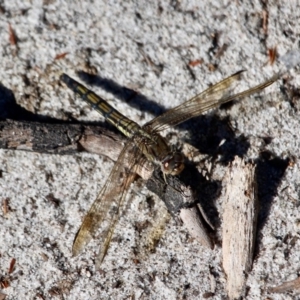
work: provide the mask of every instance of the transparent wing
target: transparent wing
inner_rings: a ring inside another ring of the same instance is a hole
[[[253,94],[258,92],[262,90],[276,81],[280,76],[280,74],[277,74],[270,79],[265,82],[245,91],[236,94],[232,94],[232,85],[241,78],[239,77],[243,71],[240,71],[210,87],[203,92],[189,100],[157,117],[150,121],[145,126],[157,132],[164,130],[170,127],[170,126],[174,126],[187,120],[194,117],[198,116],[204,112],[208,110],[216,107],[227,102]]]
[[[83,222],[74,240],[72,251],[74,256],[80,254],[85,247],[95,235],[101,224],[105,221],[108,225],[108,230],[102,234],[103,244],[100,249],[96,262],[96,268],[99,267],[105,256],[109,246],[114,230],[114,228],[119,217],[123,205],[123,201],[130,184],[134,179],[133,173],[130,172],[138,162],[142,155],[140,151],[134,145],[130,139],[125,145],[106,182],[94,203],[85,217]]]

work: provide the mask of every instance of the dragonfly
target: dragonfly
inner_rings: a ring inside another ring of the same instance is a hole
[[[244,91],[236,93],[232,92],[241,78],[242,70],[211,86],[201,93],[174,108],[169,110],[142,126],[126,117],[115,109],[105,100],[83,85],[64,73],[60,74],[60,80],[71,90],[78,95],[94,109],[100,113],[105,119],[109,123],[113,125],[128,138],[102,189],[86,215],[75,237],[72,250],[73,257],[80,254],[87,245],[94,237],[102,224],[103,222],[107,224],[105,231],[101,233],[102,243],[96,261],[96,268],[100,268],[99,267],[107,253],[114,231],[117,222],[121,213],[127,191],[134,180],[134,170],[140,164],[143,159],[149,161],[154,165],[159,166],[167,184],[167,176],[171,175],[174,176],[179,174],[183,170],[185,158],[181,152],[170,145],[160,132],[190,119],[196,117],[209,110],[231,101],[240,99],[250,95],[261,91],[272,84],[279,79],[280,75],[279,73],[264,82]]]

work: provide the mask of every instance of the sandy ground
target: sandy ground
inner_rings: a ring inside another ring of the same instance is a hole
[[[64,71],[76,78],[76,69],[95,73],[118,84],[120,89],[116,97],[94,85],[89,87],[110,100],[113,106],[140,124],[150,120],[164,109],[173,107],[202,91],[208,86],[241,69],[247,70],[239,87],[246,88],[262,82],[280,69],[278,61],[270,65],[269,50],[276,48],[278,57],[299,46],[300,18],[300,1],[250,1],[244,3],[237,1],[161,1],[157,4],[150,4],[146,1],[0,1],[0,45],[1,102],[7,95],[3,91],[11,90],[18,104],[32,112],[64,120],[71,117],[83,121],[103,120],[57,81],[57,71]],[[93,241],[82,255],[72,258],[71,253],[72,241],[86,212],[104,183],[112,164],[109,160],[90,154],[79,154],[75,156],[60,156],[0,150],[0,201],[8,200],[9,212],[0,211],[0,274],[3,282],[12,259],[17,259],[14,271],[8,276],[9,286],[1,290],[9,299],[226,299],[226,278],[222,268],[221,248],[218,244],[214,250],[205,249],[191,239],[185,229],[173,220],[166,224],[165,232],[154,253],[147,253],[140,258],[136,250],[140,243],[135,224],[151,218],[150,208],[146,204],[145,198],[154,197],[154,213],[161,209],[161,201],[144,188],[136,186],[130,193],[130,199],[119,223],[108,253],[99,273],[95,271],[94,260],[98,247],[97,241]],[[259,181],[262,212],[259,218],[258,242],[253,267],[246,283],[247,299],[298,299],[294,294],[269,294],[268,288],[296,278],[300,270],[299,211],[300,175],[299,170],[300,122],[299,103],[300,72],[294,69],[256,98],[251,97],[226,109],[216,111],[191,123],[202,142],[195,146],[205,153],[211,152],[209,141],[223,135],[228,119],[233,129],[233,137],[225,136],[224,152],[239,154],[247,160],[251,159],[259,165]],[[136,108],[116,98],[125,91],[122,87],[136,91],[145,102]],[[221,182],[229,163],[221,164],[222,149],[218,158],[214,161],[210,180]],[[215,236],[221,241],[222,211],[222,199],[217,199],[211,205],[219,213],[213,218],[218,221]],[[59,201],[58,207],[47,200],[50,193]],[[178,128],[177,134],[186,137],[192,132]],[[69,54],[55,61],[55,57],[65,53]],[[211,168],[209,159],[203,166]],[[197,129],[198,122],[206,127]],[[18,40],[13,40],[12,29]]]

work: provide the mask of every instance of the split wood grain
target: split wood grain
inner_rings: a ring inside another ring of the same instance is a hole
[[[223,241],[222,245],[223,257],[223,267],[227,277],[227,283],[226,287],[229,299],[237,299],[244,295],[245,291],[245,283],[247,275],[251,269],[252,265],[256,231],[258,208],[258,203],[256,191],[255,174],[255,165],[249,163],[247,164],[236,156],[225,176],[224,181],[225,191],[223,195]]]

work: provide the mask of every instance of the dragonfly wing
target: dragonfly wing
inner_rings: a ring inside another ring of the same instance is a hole
[[[123,202],[126,192],[134,178],[134,176],[130,172],[138,162],[142,155],[138,148],[134,146],[131,140],[129,140],[124,147],[107,180],[101,191],[86,216],[74,240],[72,252],[74,256],[80,254],[85,247],[95,235],[101,224],[105,221],[108,225],[108,230],[102,235],[103,241],[104,239],[103,245],[100,249],[97,261],[98,267],[105,256],[110,243],[111,238],[113,234],[115,225],[122,209]]]
[[[233,84],[237,82],[240,78],[240,76],[243,71],[239,71],[207,89],[203,92],[178,106],[157,117],[144,126],[148,127],[157,132],[168,128],[168,127],[177,125],[189,119],[200,115],[204,112],[220,105],[231,101],[240,98],[253,94],[262,90],[276,81],[281,76],[277,74],[265,82],[245,91],[236,94],[232,94]]]

